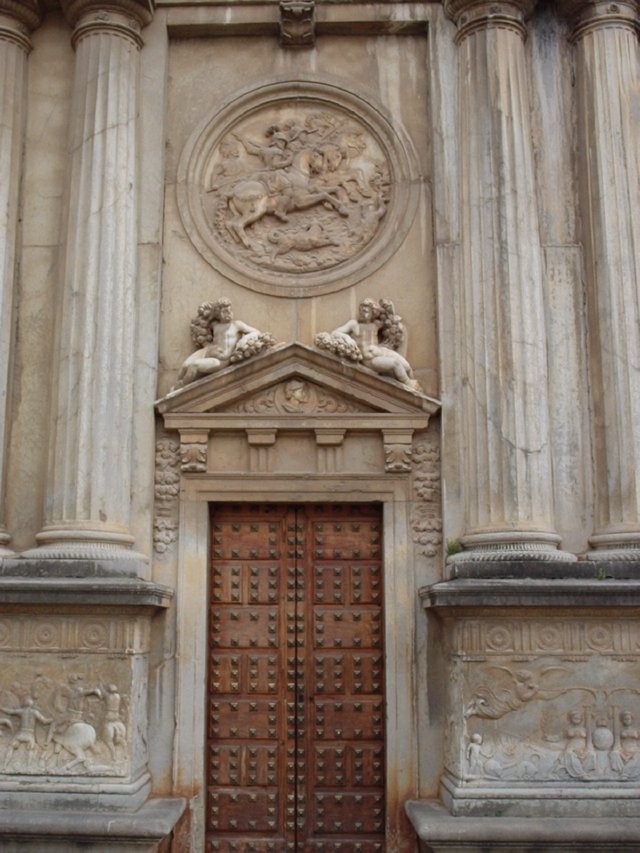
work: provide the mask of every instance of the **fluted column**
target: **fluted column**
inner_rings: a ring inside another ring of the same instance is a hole
[[[588,289],[588,298],[591,382],[594,408],[595,492],[596,506],[592,558],[640,560],[640,83],[638,33],[640,19],[638,2],[578,2],[564,3],[573,27],[578,127],[578,145],[581,213]]]
[[[136,129],[141,28],[150,20],[150,3],[133,0],[63,0],[63,9],[74,30],[72,40],[76,53],[70,129],[67,213],[63,231],[64,249],[56,346],[57,354],[44,529],[38,534],[39,556],[92,557],[119,557],[134,544],[130,531],[131,462],[137,269],[137,158]]]
[[[38,0],[0,0],[0,557],[11,553],[7,546],[11,538],[4,525],[4,504],[7,443],[7,426],[9,422],[8,399],[10,371],[18,221],[19,191],[21,177],[26,91],[27,56],[32,48],[28,33],[38,25],[40,18],[40,5]]]
[[[536,205],[528,85],[524,45],[526,16],[530,10],[529,0],[502,0],[490,3],[473,0],[450,0],[444,7],[457,26],[460,97],[459,111],[461,236],[461,303],[463,307],[461,342],[462,411],[466,531],[461,541],[465,549],[457,559],[566,559],[570,556],[557,550],[559,538],[554,531],[548,409],[546,343],[542,280],[542,261]]]

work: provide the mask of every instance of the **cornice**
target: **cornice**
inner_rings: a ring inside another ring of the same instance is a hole
[[[590,0],[560,0],[560,11],[565,16],[572,26],[572,40],[578,40],[595,29],[608,28],[614,28],[631,29],[636,32],[640,29],[640,3],[636,0]]]
[[[0,15],[13,18],[30,32],[40,24],[44,10],[40,0],[0,0]]]
[[[133,20],[140,28],[149,24],[152,18],[155,4],[153,0],[61,0],[62,10],[68,22],[74,27],[78,25],[82,19],[91,14],[102,15],[106,14],[123,15]]]
[[[491,28],[500,28],[512,30],[524,37],[526,33],[525,21],[534,8],[536,0],[479,0],[444,0],[445,13],[455,22],[458,28],[457,41],[461,40],[472,32],[479,30]]]

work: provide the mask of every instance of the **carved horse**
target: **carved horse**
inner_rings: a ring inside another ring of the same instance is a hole
[[[276,170],[262,177],[258,175],[235,184],[228,193],[228,205],[232,216],[226,221],[226,226],[233,238],[250,250],[251,244],[244,229],[268,214],[272,214],[284,222],[288,221],[288,212],[306,209],[320,203],[333,207],[341,216],[347,216],[349,211],[336,196],[340,187],[322,187],[314,185],[311,177],[323,169],[323,155],[310,147],[297,153],[291,166],[286,170]]]

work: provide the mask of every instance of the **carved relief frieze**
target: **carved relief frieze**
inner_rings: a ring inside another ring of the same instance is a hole
[[[594,653],[610,656],[640,654],[640,624],[631,620],[612,619],[595,622],[587,620],[564,620],[559,618],[535,621],[517,619],[489,620],[464,620],[457,625],[454,637],[455,654],[492,656],[510,653],[522,655],[557,655],[563,657],[589,656]]]
[[[555,618],[521,618],[510,619],[461,619],[452,624],[451,670],[454,675],[448,683],[451,729],[447,738],[445,760],[449,775],[465,786],[500,787],[500,783],[520,784],[599,786],[603,784],[637,786],[640,774],[640,626],[635,619]]]
[[[270,387],[259,394],[237,402],[222,411],[260,415],[269,414],[285,415],[304,414],[320,415],[325,414],[338,414],[362,411],[362,407],[356,406],[353,402],[302,378],[295,377]]]
[[[88,652],[106,654],[121,652],[135,647],[141,642],[148,642],[148,630],[129,619],[117,617],[101,618],[94,616],[73,615],[52,617],[38,614],[22,615],[14,615],[4,614],[0,620],[0,649],[4,652]]]
[[[636,685],[640,672],[640,661],[603,664],[602,660],[595,656],[591,661],[569,662],[559,665],[540,657],[527,664],[484,665],[471,673],[467,684],[464,712],[466,730],[462,778],[466,780],[493,780],[539,782],[632,782],[640,779],[640,731],[636,723],[640,716],[640,699]]]
[[[414,442],[411,456],[412,472],[413,502],[411,516],[411,525],[414,543],[418,546],[418,554],[432,558],[439,553],[442,543],[442,518],[440,484],[441,480],[440,465],[440,453],[437,434],[426,434],[423,438]]]
[[[408,177],[414,160],[411,148],[401,129],[370,104],[336,86],[301,80],[258,87],[232,101],[198,128],[186,146],[180,164],[178,190],[181,216],[190,239],[209,263],[239,283],[259,292],[297,296],[342,289],[367,274],[367,264],[377,266],[400,244],[414,214],[416,197]],[[311,33],[306,3],[284,3],[283,21],[296,25],[284,30],[289,43],[305,44]]]
[[[155,496],[155,513],[153,533],[154,548],[157,553],[163,553],[177,540],[178,522],[178,501],[180,486],[180,443],[165,436],[156,442],[156,459],[154,492]]]
[[[26,665],[24,660],[5,660],[0,685],[0,776],[45,776],[49,779],[61,776],[125,776],[129,770],[130,742],[130,677],[125,664],[111,660],[102,664],[89,665],[73,659],[67,662],[49,657]]]

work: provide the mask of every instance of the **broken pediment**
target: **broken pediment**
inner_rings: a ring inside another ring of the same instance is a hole
[[[430,416],[440,408],[438,401],[358,364],[344,361],[332,354],[297,343],[278,345],[249,360],[234,364],[170,393],[157,402],[156,408],[163,417],[166,429],[180,432],[181,469],[183,474],[204,474],[218,469],[210,454],[211,446],[222,447],[221,442],[240,439],[249,449],[249,470],[262,472],[271,471],[273,453],[294,435],[316,447],[316,463],[309,462],[310,471],[340,471],[342,464],[340,450],[348,436],[363,436],[375,434],[385,470],[390,473],[407,473],[410,468],[410,456],[414,432],[426,429]]]
[[[439,401],[410,389],[363,366],[345,362],[328,353],[297,343],[279,345],[248,361],[235,364],[170,393],[156,403],[157,410],[166,417],[190,414],[211,415],[240,414],[258,416],[273,415],[289,419],[302,415],[322,417],[360,413],[372,415],[419,416],[421,421],[440,409]]]

